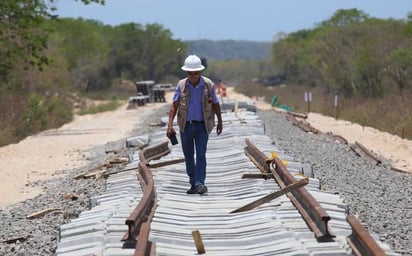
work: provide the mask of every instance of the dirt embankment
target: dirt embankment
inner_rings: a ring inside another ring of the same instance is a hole
[[[115,111],[99,113],[92,115],[76,116],[73,121],[57,129],[48,130],[26,138],[18,143],[6,146],[0,148],[0,169],[2,176],[0,180],[0,208],[31,198],[41,193],[41,188],[37,187],[28,186],[29,182],[40,180],[48,179],[53,176],[59,171],[83,167],[90,163],[91,150],[98,146],[104,146],[116,141],[127,138],[131,133],[133,129],[145,116],[149,115],[167,103],[149,103],[144,106],[134,109],[127,110],[127,103]]]

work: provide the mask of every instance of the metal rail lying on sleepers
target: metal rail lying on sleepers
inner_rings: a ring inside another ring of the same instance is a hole
[[[385,253],[371,236],[364,228],[357,218],[353,214],[349,214],[346,219],[350,225],[352,229],[352,233],[347,239],[355,255],[360,256],[384,256]]]
[[[326,212],[312,196],[308,192],[305,188],[300,188],[288,193],[289,197],[315,235],[320,241],[328,241],[335,236],[328,230],[328,221],[330,220],[330,216]],[[247,138],[246,141],[247,146],[245,149],[246,154],[250,157],[255,164],[258,163],[258,166],[261,172],[272,173],[281,188],[296,182],[296,180],[287,170],[279,158],[268,159],[263,152],[259,151]],[[270,163],[274,163],[275,168],[270,168]]]
[[[328,227],[327,223],[330,219],[327,213],[309,193],[305,188],[300,188],[290,192],[289,195],[290,199],[302,215],[308,225],[315,234],[317,238],[326,241],[330,240],[334,237]],[[286,167],[279,158],[275,157],[271,159],[267,158],[265,154],[261,152],[247,139],[246,140],[247,147],[245,148],[245,152],[255,165],[264,173],[271,173],[278,183],[281,188],[285,187],[287,185],[295,183],[296,179],[288,172]],[[386,254],[377,243],[361,224],[357,218],[352,214],[348,214],[346,219],[352,229],[352,233],[347,239],[355,255],[360,256],[382,256]],[[270,163],[271,163],[274,168],[270,168]]]
[[[149,165],[149,160],[157,159],[171,152],[168,146],[168,141],[155,146],[147,148],[139,152],[139,162],[138,167],[139,173],[138,178],[144,192],[143,196],[139,203],[130,215],[125,222],[128,226],[128,232],[122,239],[125,243],[125,247],[136,247],[135,255],[145,255],[149,252],[154,250],[150,248],[151,244],[148,238],[150,230],[150,223],[154,213],[155,207],[156,195],[153,178]]]

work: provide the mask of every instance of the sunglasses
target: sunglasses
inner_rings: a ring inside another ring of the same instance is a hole
[[[200,74],[200,72],[198,71],[193,72],[187,71],[186,74],[190,76],[196,76]]]

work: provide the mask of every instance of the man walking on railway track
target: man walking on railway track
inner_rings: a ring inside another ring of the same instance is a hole
[[[206,170],[206,152],[209,135],[215,125],[215,114],[218,120],[216,128],[217,135],[220,135],[223,129],[220,105],[213,86],[213,82],[208,78],[201,75],[201,71],[205,69],[199,57],[195,55],[189,55],[185,60],[184,65],[181,69],[186,72],[187,77],[179,81],[176,87],[169,113],[168,125],[166,135],[170,139],[176,132],[173,127],[174,118],[177,112],[177,123],[179,127],[182,149],[184,154],[187,173],[191,187],[186,194],[203,194],[207,192],[207,187],[205,186]],[[196,158],[193,156],[196,152]]]

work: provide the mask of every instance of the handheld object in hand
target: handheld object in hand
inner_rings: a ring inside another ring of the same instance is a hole
[[[170,140],[172,144],[173,145],[174,145],[178,144],[177,137],[176,138],[176,133],[175,133],[170,136]]]

